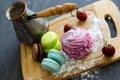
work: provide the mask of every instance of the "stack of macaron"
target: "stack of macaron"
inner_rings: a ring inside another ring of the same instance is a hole
[[[44,54],[42,48],[41,44],[34,43],[32,47],[32,57],[34,61],[40,61],[41,62],[43,58],[47,57],[46,56],[46,54]]]
[[[55,32],[51,31],[46,32],[42,37],[41,40],[42,47],[45,53],[47,54],[51,48],[52,49],[60,50],[61,46],[61,44],[58,36]]]
[[[64,63],[65,61],[65,57],[63,53],[55,49],[50,49],[52,50],[49,50],[47,57],[48,58],[44,58],[41,63],[41,65],[44,69],[49,71],[55,73],[59,72],[61,67]]]

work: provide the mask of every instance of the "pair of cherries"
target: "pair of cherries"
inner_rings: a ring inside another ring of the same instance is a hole
[[[80,21],[85,22],[87,18],[87,15],[85,11],[79,11],[77,7],[76,15],[74,16],[71,11],[71,14],[74,18],[76,16],[76,18]],[[71,25],[67,24],[65,24],[64,27],[64,32],[70,31],[69,30],[73,27]]]

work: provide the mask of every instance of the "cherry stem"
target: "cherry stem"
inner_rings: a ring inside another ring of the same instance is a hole
[[[75,17],[75,14],[74,16],[71,10],[71,13],[72,17]],[[77,10],[76,13],[78,13],[78,8],[75,9]]]
[[[107,40],[104,45],[106,47],[110,45]]]
[[[78,12],[78,7],[76,13],[77,15],[79,11]]]

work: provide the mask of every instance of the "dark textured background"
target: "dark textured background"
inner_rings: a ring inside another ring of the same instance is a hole
[[[21,69],[20,58],[20,43],[17,38],[11,21],[8,21],[5,15],[7,9],[9,5],[18,0],[0,0],[0,80],[23,80]],[[91,71],[91,75],[93,75],[93,77],[85,76],[87,80],[120,80],[120,61],[118,61],[108,65],[101,68],[99,68],[99,74],[95,74],[97,73],[95,71]],[[78,4],[79,8],[86,5],[96,1],[98,0],[26,0],[27,5],[28,3],[28,8],[31,9],[36,12],[52,6],[54,6],[58,4],[62,4],[66,2],[74,2]],[[118,7],[120,10],[120,0],[112,0]],[[73,80],[80,80],[84,78],[80,77],[70,78]],[[55,18],[56,17],[51,17],[47,19],[50,20],[51,20]]]

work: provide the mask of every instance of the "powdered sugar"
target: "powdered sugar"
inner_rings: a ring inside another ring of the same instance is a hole
[[[56,77],[62,74],[62,73],[66,73],[62,76],[64,77],[68,76],[70,73],[75,74],[79,73],[79,71],[83,71],[92,67],[95,66],[94,61],[93,60],[89,61],[85,61],[84,59],[77,59],[71,58],[66,55],[66,61],[64,65],[63,64],[59,73],[55,73],[53,74],[57,76]]]
[[[82,79],[79,80],[92,80],[97,78],[97,79],[101,80],[99,75],[100,73],[100,69],[95,69],[97,70],[94,70],[90,72],[85,72],[80,75],[79,76],[81,77],[77,77]],[[77,78],[76,78],[76,79],[77,79]]]
[[[100,24],[103,24],[103,20],[100,20],[93,15],[90,15],[89,17],[91,21],[92,19],[93,24],[88,30],[91,35],[92,39],[93,37],[94,42],[91,49],[92,52],[96,52],[102,45],[103,47],[103,39],[104,41],[103,36],[101,30],[102,25]]]

